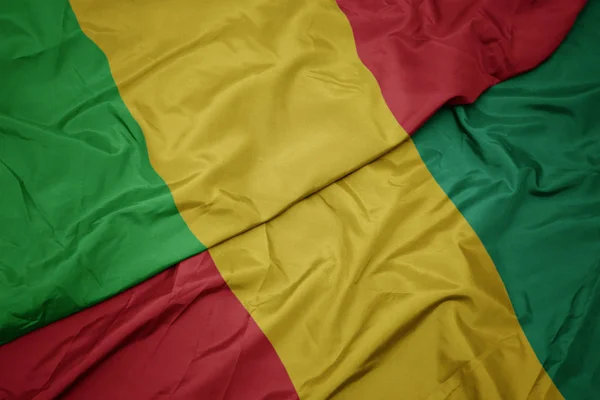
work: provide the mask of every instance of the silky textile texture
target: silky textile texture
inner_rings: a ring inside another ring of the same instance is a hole
[[[122,102],[103,54],[81,31],[67,1],[40,1],[2,1],[0,5],[0,344],[111,296],[150,277],[176,262],[203,250],[204,246],[192,235],[178,212],[168,187],[150,166],[142,132]]]
[[[597,399],[600,392],[600,187],[600,50],[600,2],[590,2],[566,40],[548,62],[528,74],[495,86],[473,105],[444,110],[415,135],[416,144],[431,172],[477,233],[488,250],[505,284],[520,322],[539,359],[567,399]]]
[[[246,399],[294,398],[294,386],[301,398],[379,399],[398,398],[458,399],[471,398],[499,399],[562,398],[542,367],[522,331],[496,269],[474,231],[430,175],[411,141],[405,143],[393,152],[291,207],[277,218],[210,249],[222,276],[274,347],[290,378],[283,374],[259,337],[246,350],[251,354],[241,367],[258,368],[254,362],[267,364],[262,373],[243,379],[252,369],[236,374],[225,390]],[[231,367],[227,355],[239,349],[239,327],[249,321],[240,316],[231,322],[232,305],[222,300],[213,305],[211,297],[233,298],[205,252],[106,303],[88,309],[1,347],[0,359],[19,359],[18,364],[0,366],[0,386],[8,399],[25,398],[29,390],[44,399],[58,392],[76,398],[135,398],[135,393],[122,390],[124,385],[140,388],[141,398],[171,394],[175,398],[194,398],[208,390],[224,392],[223,380],[216,375],[204,376],[212,360],[224,358],[222,368]],[[241,392],[249,380],[264,392]],[[194,361],[187,370],[180,367],[192,356]],[[233,339],[218,340],[229,332]],[[265,351],[251,351],[264,345]],[[194,350],[195,344],[206,351]]]
[[[430,175],[412,142],[406,142],[392,152],[290,208],[277,218],[210,249],[216,264],[229,286],[247,309],[275,348],[302,399],[419,399],[474,398],[503,400],[532,398],[557,399],[562,397],[544,370],[524,335],[494,264],[474,231]]]
[[[212,210],[205,226],[219,238],[223,229],[231,234],[247,228],[247,220],[264,213],[254,206],[259,197],[269,212],[286,207],[291,201],[368,161],[407,136],[384,104],[377,85],[356,54],[349,25],[337,6],[323,3],[320,25],[313,18],[284,38],[268,34],[276,15],[259,7],[255,11],[263,21],[255,37],[262,50],[278,46],[285,56],[282,60],[252,51],[252,43],[248,43],[246,61],[237,47],[228,51],[225,33],[210,37],[209,47],[224,58],[211,69],[225,74],[215,87],[212,72],[196,68],[194,63],[184,62],[167,83],[175,90],[158,95],[144,92],[142,98],[157,101],[174,98],[175,94],[196,104],[200,89],[211,90],[199,97],[210,99],[212,117],[203,119],[207,126],[193,123],[204,136],[177,123],[177,113],[158,104],[127,104],[143,127],[144,134],[120,98],[121,80],[117,89],[104,54],[82,33],[67,1],[28,0],[1,4],[0,56],[3,90],[0,106],[0,180],[2,184],[0,222],[0,344],[109,297],[152,276],[171,265],[205,249],[182,219],[179,210]],[[173,49],[184,44],[185,31],[171,34],[169,29],[156,30],[152,17],[173,15],[172,23],[199,35],[197,20],[177,21],[178,16],[204,14],[181,7],[178,14],[151,13],[141,35],[150,39],[149,31],[159,35],[145,45],[132,38],[139,49],[154,49],[151,59],[168,58]],[[172,187],[180,186],[190,196],[174,204],[171,192],[149,163],[148,154],[175,160],[177,181],[169,180]],[[146,70],[149,65],[144,58],[128,87],[135,89],[165,83]],[[272,89],[265,96],[275,96],[271,103],[262,100],[261,91],[267,93],[264,78],[250,79],[252,86],[230,97],[224,87],[243,87],[246,73],[267,77]],[[232,42],[251,37],[252,26],[233,23]],[[312,160],[314,148],[327,149],[335,146],[343,150],[337,156],[323,155],[318,163]],[[125,35],[116,38],[128,60],[136,60]],[[313,34],[305,25],[314,25],[318,51],[312,51],[314,43],[298,33]],[[228,8],[218,7],[215,21],[226,22]],[[135,9],[137,17],[124,22],[140,26],[144,15]],[[187,175],[204,183],[200,186],[183,184]],[[193,108],[186,118],[202,117],[202,108]],[[166,124],[156,134],[154,115]],[[216,97],[222,98],[232,113],[224,113]],[[201,78],[205,80],[191,84],[176,79]],[[222,200],[222,206],[212,207],[213,196]],[[287,7],[285,11],[294,15],[307,13]],[[248,134],[248,127],[268,135]],[[207,25],[216,34],[223,27]],[[346,134],[343,139],[331,134],[335,131]],[[145,139],[153,137],[147,150]],[[125,7],[132,2],[114,2]],[[207,58],[207,50],[196,55]],[[203,162],[211,166],[203,173]],[[269,45],[266,38],[278,39]],[[259,73],[263,67],[272,72]]]
[[[271,218],[298,200],[367,163],[408,137],[386,106],[376,81],[358,57],[349,23],[333,0],[310,0],[208,1],[186,0],[139,2],[116,0],[71,0],[72,5],[83,29],[106,54],[123,99],[144,131],[152,165],[170,187],[181,214],[195,235],[209,247]]]
[[[536,66],[550,55],[566,35],[586,0],[450,0],[336,0],[348,17],[353,29],[360,57],[378,80],[388,105],[400,123],[409,133],[413,133],[445,103],[471,103],[488,87]]]
[[[78,0],[72,2],[83,29],[108,56],[108,61],[80,31],[66,2],[38,8],[55,21],[47,25],[59,38],[40,53],[20,55],[21,43],[2,48],[17,53],[6,64],[54,53],[44,82],[52,86],[57,69],[79,78],[58,86],[64,91],[84,82],[76,101],[66,99],[66,104],[90,104],[110,94],[114,102],[99,108],[114,125],[85,127],[86,145],[105,150],[106,140],[125,137],[133,147],[124,158],[139,170],[111,161],[98,170],[117,168],[121,180],[132,169],[149,183],[123,183],[124,191],[150,187],[167,195],[150,194],[104,211],[83,227],[87,233],[106,219],[160,198],[165,207],[127,214],[149,241],[130,244],[121,237],[96,240],[90,248],[104,256],[119,257],[118,272],[87,260],[87,254],[65,250],[77,263],[60,270],[61,275],[88,270],[99,288],[113,294],[177,261],[187,251],[204,249],[194,235],[212,245],[211,255],[203,253],[110,300],[0,347],[1,372],[0,394],[7,398],[95,398],[197,398],[324,398],[562,398],[543,367],[585,395],[595,372],[572,379],[570,370],[552,370],[523,333],[524,322],[539,317],[514,311],[493,261],[507,282],[502,253],[487,252],[472,216],[465,219],[431,176],[416,149],[387,107],[374,78],[356,56],[349,23],[332,1],[296,2],[145,2],[94,2]],[[87,51],[100,56],[85,58],[96,70],[88,75],[61,57],[73,55],[63,30],[81,38]],[[571,336],[554,335],[549,342],[562,353],[575,346],[568,364],[573,368],[582,357],[580,343],[570,339],[586,333],[584,325],[575,325]],[[362,42],[353,23],[361,57],[377,78],[396,118],[402,122],[387,93],[393,90],[393,81],[382,80],[361,51]],[[551,41],[574,16],[566,1],[562,20],[547,26],[546,38]],[[23,14],[13,21],[32,19],[27,32],[39,30],[27,7],[38,3],[24,1],[10,11]],[[67,197],[55,178],[47,177],[43,191],[63,200]],[[143,252],[151,267],[143,270],[126,250]],[[69,154],[57,150],[58,156],[43,166],[73,161]],[[52,296],[53,301],[73,301],[70,288]],[[399,147],[343,179],[338,179],[401,143]],[[80,286],[73,293],[98,295],[94,287]],[[156,231],[163,216],[170,220],[172,230]],[[173,239],[177,252],[155,254]],[[28,207],[39,208],[37,199],[24,189]],[[128,228],[115,227],[115,234],[132,240]],[[120,186],[100,175],[99,181],[114,191]],[[75,299],[78,304],[61,315],[94,303]],[[70,131],[59,124],[55,134],[62,139]],[[10,121],[31,121],[11,110]],[[99,75],[107,80],[99,90],[92,90]],[[88,216],[89,203],[73,200]],[[444,139],[432,154],[446,154]],[[81,190],[84,181],[83,174],[70,190]],[[46,316],[45,303],[31,308]],[[25,326],[25,330],[47,323],[48,319]],[[55,242],[59,238],[52,229],[46,234]],[[67,167],[60,176],[75,177]],[[31,320],[22,318],[17,332]],[[590,291],[579,290],[578,302]],[[42,140],[43,156],[51,154]],[[150,215],[151,225],[138,222]],[[97,128],[109,138],[93,134]],[[87,171],[77,163],[77,173]]]
[[[0,109],[2,196],[0,295],[0,344],[115,294],[206,248],[270,219],[299,200],[378,157],[408,138],[384,102],[375,78],[357,56],[350,23],[333,0],[240,2],[156,1],[152,2],[72,0],[84,36],[66,0],[51,2],[29,0],[2,4],[2,76],[8,78]],[[555,37],[571,19],[571,5],[564,8],[564,19],[552,25],[547,37]],[[529,43],[528,34],[514,35],[511,42]],[[372,25],[379,25],[386,15],[379,12]],[[541,11],[535,7],[529,15],[533,18]],[[440,27],[453,21],[441,18]]]
[[[370,8],[382,2],[350,1],[342,2],[351,24],[333,0],[233,1],[205,1],[187,0],[140,2],[116,0],[71,0],[83,30],[106,54],[122,97],[145,133],[153,166],[170,187],[181,214],[196,236],[209,247],[274,217],[295,202],[364,165],[406,139],[406,133],[392,118],[375,79],[382,64],[395,69],[390,73],[415,86],[407,87],[385,82],[391,92],[402,92],[403,103],[393,104],[392,111],[418,116],[420,124],[448,99],[485,89],[479,86],[473,91],[472,70],[446,75],[425,69],[424,65],[473,64],[471,58],[499,45],[488,42],[503,39],[515,47],[503,50],[507,59],[527,51],[526,60],[485,60],[491,69],[511,69],[486,82],[487,86],[542,61],[559,42],[572,23],[583,2],[554,0],[546,7],[532,5],[532,0],[513,0],[504,6],[492,6],[490,1],[454,0],[451,17],[438,18],[439,29],[453,38],[446,46],[455,47],[448,58],[435,47],[428,47],[416,55],[397,48],[382,53],[386,59],[362,55],[369,72],[357,55],[352,32],[354,28],[359,52],[364,53],[363,43],[371,39],[368,32],[391,26],[399,28],[400,41],[412,48],[414,29],[436,15],[434,7],[414,7],[417,18],[407,25],[399,14]],[[476,15],[491,14],[483,32],[462,27]],[[520,24],[505,40],[503,31],[487,33],[498,25],[509,24],[513,10]],[[426,29],[419,40],[438,41],[439,31]],[[402,126],[415,128],[411,121],[398,118]],[[365,23],[352,17],[356,14],[371,18]],[[397,1],[399,9],[415,2]],[[531,21],[531,31],[520,27]],[[545,35],[536,34],[543,23]],[[444,95],[429,96],[437,89]],[[365,7],[354,12],[350,6]]]
[[[270,344],[251,317],[224,282],[208,253],[204,252],[100,304],[40,329],[15,341],[0,347],[0,399],[84,399],[88,400],[207,399],[237,400],[242,399],[298,399],[284,368]]]

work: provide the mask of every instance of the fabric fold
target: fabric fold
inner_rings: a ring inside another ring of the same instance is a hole
[[[84,310],[0,347],[1,366],[0,393],[7,398],[146,398],[150,397],[273,398],[559,398],[592,393],[596,386],[583,369],[583,347],[594,329],[595,284],[581,279],[595,275],[590,263],[592,239],[570,243],[570,249],[580,249],[578,274],[554,282],[553,288],[572,297],[551,311],[539,308],[549,294],[531,290],[546,278],[537,271],[524,280],[521,274],[539,263],[524,263],[510,252],[524,245],[539,250],[544,238],[536,234],[544,220],[520,225],[530,235],[516,235],[512,245],[504,234],[520,224],[516,216],[528,209],[517,201],[533,197],[555,200],[568,189],[579,188],[591,196],[569,206],[595,206],[593,154],[592,122],[577,127],[578,140],[558,142],[570,161],[545,180],[547,153],[510,142],[512,133],[531,122],[529,111],[565,110],[563,114],[594,121],[595,113],[586,108],[581,114],[547,101],[514,102],[523,115],[512,121],[502,115],[506,105],[486,106],[518,89],[502,84],[473,108],[487,110],[471,119],[461,107],[425,126],[412,142],[400,124],[404,115],[422,122],[447,100],[472,101],[485,87],[468,68],[470,79],[450,74],[453,90],[403,115],[389,94],[403,87],[378,72],[387,65],[397,69],[394,51],[368,61],[368,44],[381,43],[381,36],[360,36],[364,20],[385,31],[387,14],[402,22],[403,12],[382,13],[404,5],[458,40],[467,39],[468,52],[429,33],[435,40],[403,43],[415,52],[425,43],[441,43],[456,64],[459,55],[498,80],[539,64],[562,38],[583,2],[541,9],[532,2],[513,3],[512,14],[490,2],[455,4],[456,15],[436,12],[436,2],[340,2],[351,24],[332,1],[237,4],[178,0],[139,8],[135,2],[71,1],[82,29],[108,57],[90,58],[91,77],[73,63],[63,90],[74,87],[88,95],[71,101],[57,122],[48,101],[37,123],[49,142],[22,148],[41,157],[34,170],[23,174],[17,151],[19,140],[32,141],[40,131],[24,135],[20,115],[9,101],[2,103],[7,119],[2,158],[8,196],[23,209],[20,217],[0,213],[16,227],[24,220],[50,237],[48,248],[32,254],[21,274],[41,265],[55,272],[46,257],[53,251],[71,260],[48,292],[35,285],[20,285],[40,294],[33,298],[27,291],[3,292],[13,321],[3,325],[3,342],[80,309]],[[49,66],[71,51],[57,22],[65,9],[47,4],[55,19],[43,26],[56,37],[41,48],[21,54],[8,45],[3,66],[22,58],[29,67],[11,72],[20,79],[38,65],[27,54],[49,57]],[[534,52],[504,45],[503,18],[513,18],[510,46],[535,46],[539,33],[519,30],[529,14],[532,29],[556,20]],[[83,140],[90,151],[65,157],[47,150],[57,142]],[[41,193],[58,201],[61,213],[51,218],[31,186],[44,180]],[[435,76],[422,76],[424,58],[403,60],[424,90]],[[95,172],[104,185],[95,192],[84,185],[95,157],[108,158]],[[17,266],[26,246],[4,235],[1,242]],[[70,242],[72,231],[95,243],[96,259]],[[137,236],[113,225],[121,214],[139,230],[143,242],[128,242]],[[585,99],[595,78],[587,75],[568,92]],[[58,165],[65,179],[55,186],[43,174],[46,164]],[[187,252],[196,253],[204,248],[198,239],[212,248],[165,271],[165,259],[175,262]],[[574,64],[554,68],[558,55],[542,66],[558,74],[578,74]],[[68,9],[65,30],[89,46]],[[2,259],[2,285],[23,282]],[[82,233],[97,232],[102,223],[118,237],[95,239]],[[154,277],[92,308],[85,308],[157,273]],[[109,178],[130,175],[138,181],[115,186]],[[67,300],[73,302],[48,317],[46,307]],[[523,97],[548,98],[557,94],[526,90]],[[516,166],[516,176],[485,179]],[[74,179],[72,197],[64,198],[66,178]],[[106,196],[91,213],[90,199],[98,193]],[[10,310],[15,303],[43,319]],[[80,118],[81,114],[107,123],[102,128]],[[562,320],[552,337],[539,333]],[[67,210],[83,210],[84,225]],[[93,286],[64,287],[69,282],[94,282]],[[172,240],[180,253],[162,252]],[[90,92],[99,76],[103,80],[98,93]],[[362,62],[353,51],[352,27]],[[459,23],[463,15],[476,17],[471,24]],[[162,199],[161,209],[150,208],[151,200]],[[29,246],[28,235],[16,230],[19,239]],[[397,25],[414,36],[410,22]],[[137,259],[123,252],[134,250],[143,253]],[[473,212],[491,203],[500,208]],[[159,230],[168,218],[171,230]],[[404,36],[390,33],[395,43]],[[594,218],[586,229],[594,233]],[[121,261],[107,269],[106,261]]]

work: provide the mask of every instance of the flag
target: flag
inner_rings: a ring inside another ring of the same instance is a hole
[[[73,10],[48,5],[43,15],[60,17],[60,41],[41,52],[19,45],[7,46],[16,87],[20,77],[41,77],[35,91],[67,91],[44,108],[24,91],[10,103],[4,162],[30,230],[6,234],[43,245],[12,280],[23,283],[13,293],[2,332],[7,340],[115,294],[191,254],[206,251],[103,303],[0,347],[1,359],[15,360],[2,371],[1,390],[14,397],[147,398],[159,396],[221,398],[420,398],[507,398],[583,396],[594,392],[593,370],[582,369],[583,349],[593,333],[594,242],[598,222],[592,217],[599,194],[593,190],[594,138],[589,122],[570,125],[564,121],[578,109],[581,121],[594,120],[593,111],[551,97],[575,88],[585,95],[595,82],[592,74],[594,30],[580,20],[575,32],[547,64],[520,79],[496,86],[473,106],[445,109],[410,140],[402,126],[411,134],[444,102],[470,102],[487,87],[541,62],[564,36],[582,4],[502,8],[488,2],[453,8],[455,14],[400,4],[356,2],[275,3],[259,7],[207,2],[201,14],[163,4],[140,8],[129,2],[107,5],[73,1]],[[43,77],[40,57],[53,66],[66,65],[67,84]],[[577,221],[587,216],[589,225],[545,226],[546,240],[531,228],[570,216]],[[60,99],[72,107],[71,90],[88,95],[79,106],[54,122]],[[16,113],[20,106],[34,103],[39,114],[35,124]],[[89,54],[64,61],[78,40],[88,43]],[[420,83],[430,102],[411,102],[411,85]],[[59,183],[43,175],[53,173],[42,165],[64,167]],[[578,273],[569,273],[563,261],[578,253]],[[19,157],[18,148],[40,155],[40,165]],[[89,165],[97,163],[104,185],[96,186]],[[511,20],[510,35],[498,28],[497,19]],[[82,70],[111,66],[105,75],[94,69],[89,82]],[[562,244],[544,258],[539,253],[554,241]],[[564,215],[564,198],[572,193],[571,214]],[[539,27],[553,21],[554,32],[541,35]],[[4,240],[18,256],[20,241]],[[430,45],[430,54],[405,55]],[[36,267],[48,272],[28,282]],[[244,51],[266,54],[244,60]],[[595,19],[591,4],[582,18]],[[428,56],[434,71],[423,74]],[[549,111],[558,122],[544,124]],[[67,187],[80,196],[63,197]],[[68,228],[57,229],[55,217]],[[24,64],[13,70],[13,58]],[[441,31],[452,41],[438,40]],[[89,242],[91,251],[77,252]],[[59,204],[46,203],[43,193]]]

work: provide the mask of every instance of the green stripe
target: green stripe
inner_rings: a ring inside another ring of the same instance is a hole
[[[176,262],[205,249],[188,229],[178,212],[168,188],[150,166],[142,131],[126,108],[118,93],[105,56],[82,32],[67,1],[20,0],[0,2],[0,75],[2,82],[0,99],[0,344],[107,298],[157,273]]]
[[[538,357],[563,394],[568,399],[595,399],[600,392],[600,65],[600,2],[590,2],[564,43],[548,61],[534,71],[498,85],[487,92],[473,105],[442,110],[413,137],[421,155],[435,178],[477,232],[494,261],[507,289],[520,322]]]

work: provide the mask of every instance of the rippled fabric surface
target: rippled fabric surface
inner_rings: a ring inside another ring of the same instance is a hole
[[[168,188],[150,165],[142,131],[123,103],[107,66],[105,56],[80,30],[67,1],[2,1],[0,8],[0,344],[111,296],[158,273],[174,263],[201,251],[206,248],[192,235],[178,211]]]
[[[520,322],[537,355],[567,399],[595,399],[600,391],[600,291],[600,144],[600,76],[597,72],[600,64],[600,29],[597,24],[600,19],[600,2],[591,2],[566,40],[548,62],[531,72],[492,88],[473,105],[443,110],[415,136],[415,141],[429,169],[481,238],[503,279]]]
[[[228,399],[298,399],[297,395],[284,367],[266,337],[223,280],[207,251],[203,252],[108,300],[0,347],[0,399],[84,399],[89,400],[124,399]]]
[[[0,344],[107,298],[192,255],[273,218],[294,203],[372,161],[408,138],[389,110],[374,77],[357,55],[352,29],[364,60],[365,26],[382,27],[404,17],[397,9],[390,20],[384,9],[347,10],[351,23],[333,0],[260,2],[175,0],[145,2],[80,0],[47,2],[38,0],[2,3],[1,71],[7,82],[1,99],[0,142],[2,197],[0,295]],[[523,1],[518,12],[535,21],[548,14],[553,22],[542,44],[526,32],[513,32],[511,44],[542,49],[534,57],[539,63],[570,25],[580,1],[561,6],[562,13],[529,6]],[[418,57],[398,61],[382,56],[369,65],[379,80],[376,65],[388,65],[407,81],[423,81],[423,89],[432,81],[455,81],[456,97],[473,82],[446,76],[420,74],[424,60],[438,64],[437,52],[423,48]],[[465,37],[450,43],[478,54],[487,45],[476,32],[466,35],[452,13],[435,24],[449,36]],[[487,13],[489,2],[469,2],[469,13]],[[434,8],[409,6],[421,15],[435,17]],[[470,58],[469,52],[453,52],[453,63]],[[372,16],[369,24],[355,22],[356,14]],[[438,106],[422,102],[425,118]],[[494,17],[499,21],[512,15],[503,11]],[[415,23],[397,25],[410,33]],[[467,0],[456,2],[456,10],[462,10]],[[436,29],[422,34],[436,37]],[[372,43],[383,43],[379,35]]]
[[[367,163],[408,137],[387,108],[374,78],[357,56],[351,29],[347,19],[332,0],[300,1],[211,1],[179,0],[144,3],[116,0],[71,0],[83,30],[106,54],[121,95],[144,132],[153,166],[169,185],[181,214],[194,234],[209,247],[271,218],[293,203]]]
[[[387,109],[376,82],[356,54],[349,23],[334,3],[326,1],[274,5],[219,3],[177,2],[146,4],[131,2],[72,2],[87,34],[105,49],[109,60],[80,29],[67,1],[48,2],[31,0],[2,4],[2,51],[1,75],[9,84],[3,88],[0,144],[2,195],[0,234],[0,344],[113,295],[206,248],[196,237],[202,237],[208,246],[236,234],[288,207],[291,203],[369,161],[408,137]]]
[[[409,133],[413,133],[445,103],[463,104],[472,102],[488,87],[537,66],[543,60],[558,46],[571,26],[586,0],[500,0],[452,0],[448,1],[428,0],[336,0],[352,24],[360,57],[377,78],[389,107],[402,125]]]
[[[192,233],[181,227],[194,247],[205,233],[212,248],[109,300],[0,347],[0,396],[7,398],[265,398],[368,398],[489,399],[562,398],[561,393],[576,398],[593,395],[596,370],[581,349],[596,328],[589,304],[564,318],[565,303],[549,318],[534,304],[544,298],[531,287],[545,283],[534,270],[530,282],[517,275],[517,289],[509,281],[511,270],[527,271],[518,254],[510,261],[502,234],[487,240],[488,232],[501,225],[490,216],[496,209],[472,213],[467,206],[494,194],[488,185],[468,190],[479,195],[461,201],[448,187],[461,186],[471,174],[456,173],[457,161],[441,165],[449,146],[468,171],[511,171],[495,162],[471,162],[480,148],[447,142],[452,132],[462,132],[452,117],[421,131],[424,139],[415,146],[386,107],[387,102],[398,120],[402,119],[386,94],[385,103],[373,78],[353,52],[350,27],[333,2],[259,2],[252,5],[232,2],[157,2],[153,3],[80,1],[73,4],[83,26],[106,53],[120,93],[144,133],[136,142],[142,149],[146,140],[153,168],[163,177]],[[569,319],[571,331],[560,330],[538,343],[535,329],[551,326],[559,318]],[[545,158],[532,151],[524,162],[542,165]],[[394,90],[378,74],[372,69],[385,94]],[[143,253],[150,259],[161,249],[152,243]],[[591,283],[570,298],[587,299]],[[486,114],[501,114],[506,107],[500,102]],[[567,25],[573,16],[568,2],[563,14]],[[168,11],[166,4],[188,5],[184,10]],[[527,120],[528,101],[524,102],[520,129]],[[254,76],[237,75],[246,63]],[[513,293],[528,293],[523,303],[516,302]],[[245,51],[260,55],[259,60],[244,59]],[[506,213],[518,217],[522,204]],[[593,259],[591,247],[577,248]],[[249,100],[236,93],[260,93]],[[353,25],[359,47],[366,45]],[[586,314],[586,324],[570,322]],[[565,25],[556,23],[550,27],[565,31]],[[472,123],[459,122],[470,133]],[[479,122],[489,130],[485,114]],[[199,224],[207,215],[215,221]],[[595,205],[593,192],[586,204]],[[532,307],[523,315],[522,304]],[[432,178],[429,165],[442,187]]]
[[[429,174],[412,142],[407,142],[394,151],[296,205],[276,219],[211,249],[211,253],[224,278],[270,340],[285,366],[301,398],[383,399],[406,398],[481,398],[490,399],[561,398],[560,394],[540,364],[522,331],[496,269],[475,232]]]
[[[407,142],[389,154],[298,203],[277,218],[208,250],[228,285],[271,343],[290,377],[274,374],[250,375],[263,391],[247,391],[247,398],[294,398],[295,394],[282,390],[289,378],[300,398],[376,398],[482,398],[490,399],[561,398],[524,335],[493,263],[475,232],[430,175],[412,142]],[[240,354],[253,353],[255,369],[263,363],[278,371],[272,359],[261,359],[260,342],[241,342],[233,338],[207,335],[214,323],[226,332],[240,326],[230,321],[232,304],[221,303],[212,310],[210,282],[206,274],[191,271],[210,271],[208,255],[159,275],[152,285],[159,287],[181,274],[167,299],[140,296],[131,288],[127,305],[108,309],[96,306],[0,348],[0,357],[23,359],[21,369],[0,370],[0,387],[15,394],[33,386],[42,399],[54,393],[92,398],[121,398],[143,381],[144,393],[172,393],[175,398],[194,398],[192,394],[205,395],[209,388],[229,399],[243,390],[243,367],[220,352],[227,348]],[[206,379],[211,357],[220,357],[232,381]],[[182,360],[192,357],[193,363],[181,370]],[[171,319],[174,311],[180,309],[182,318]],[[199,336],[195,350],[186,347]],[[101,340],[97,348],[87,335]],[[157,302],[166,309],[156,315]],[[121,318],[133,318],[131,323],[122,323]],[[187,289],[183,298],[179,281]],[[103,319],[116,322],[107,326]]]

